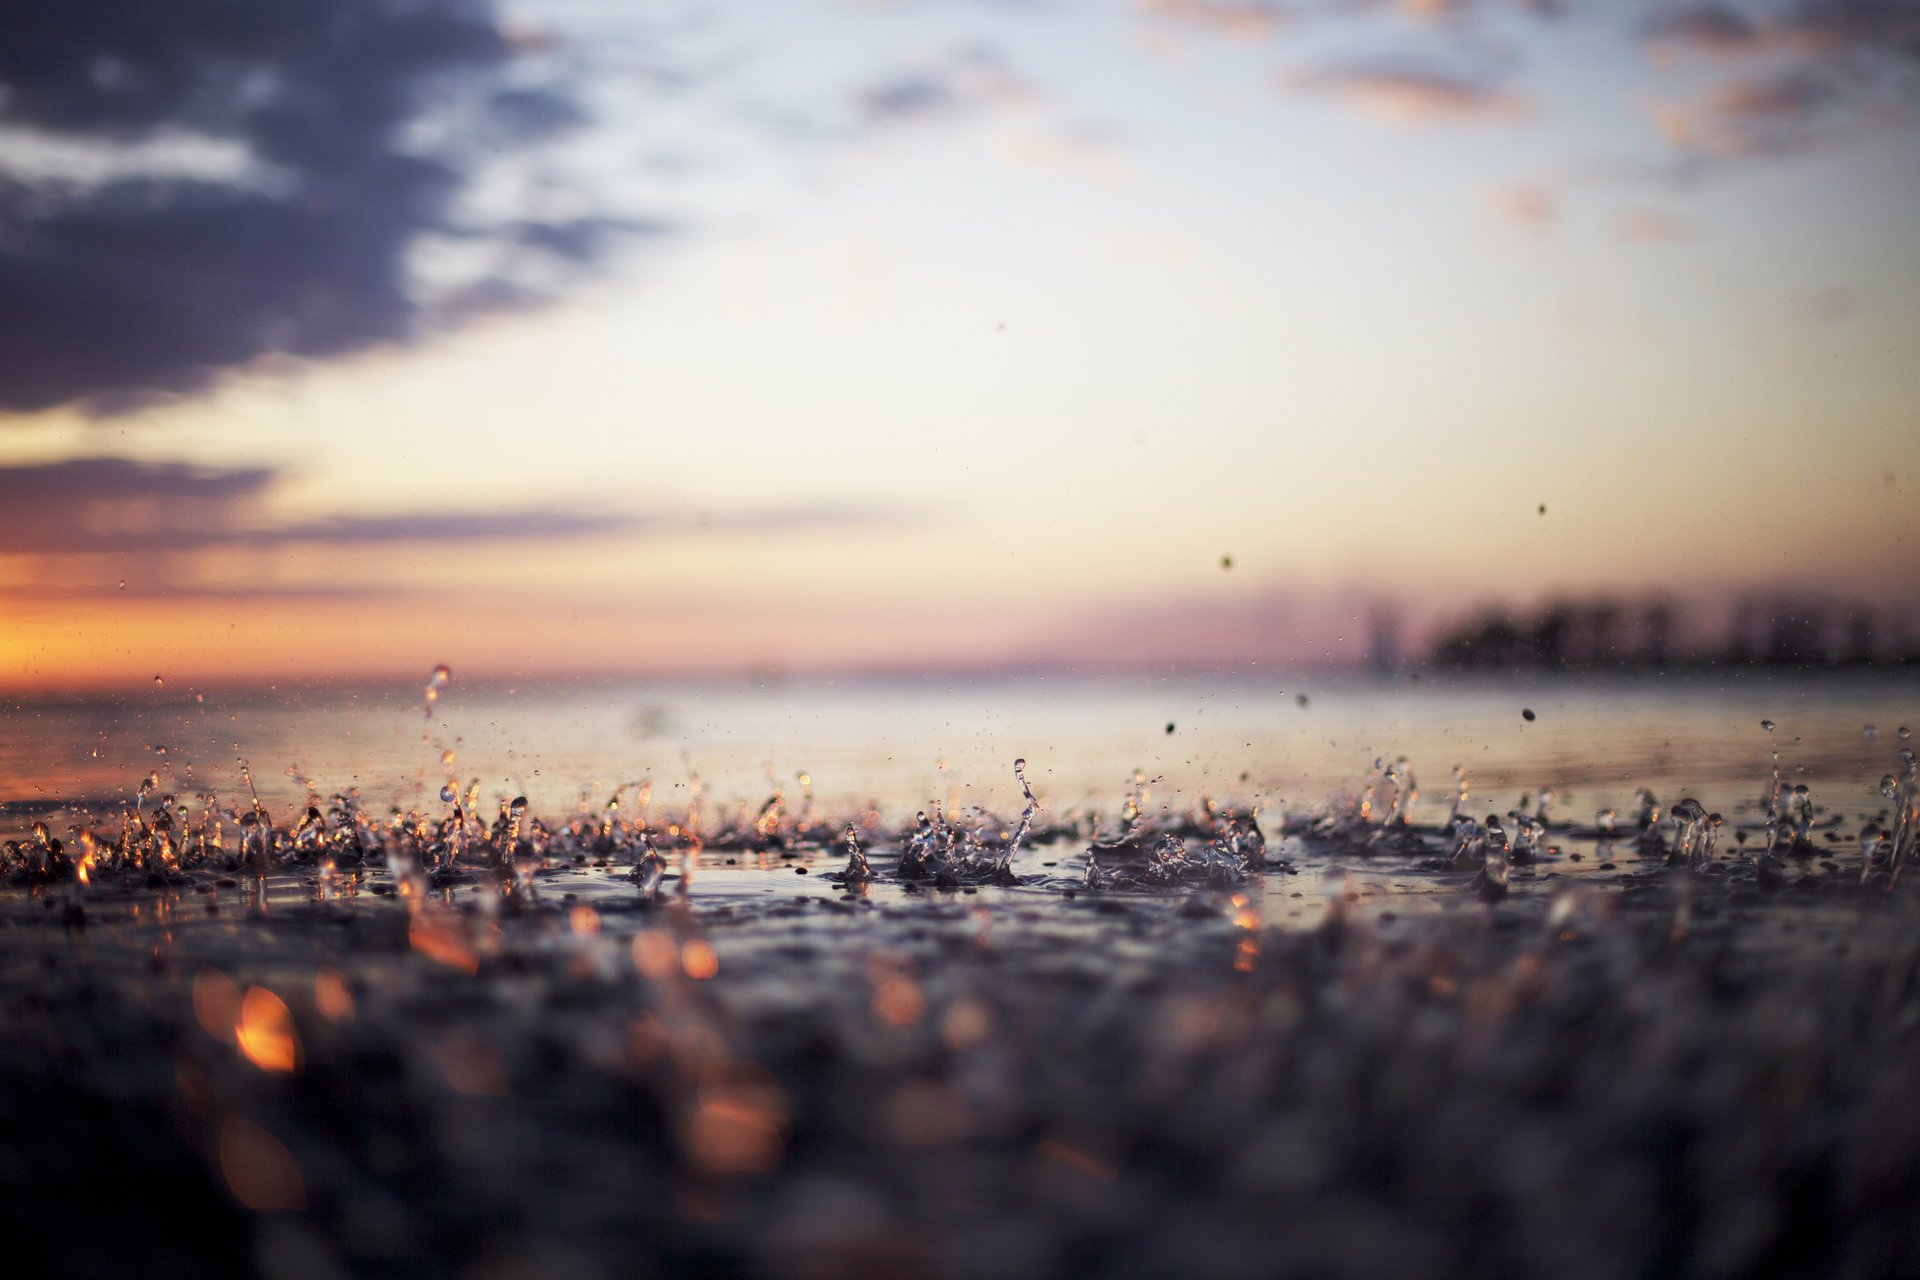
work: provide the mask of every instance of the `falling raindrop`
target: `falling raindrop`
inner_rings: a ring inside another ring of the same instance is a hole
[[[456,788],[449,784],[441,787],[439,793],[440,798],[442,802],[450,804],[456,802],[458,795]]]

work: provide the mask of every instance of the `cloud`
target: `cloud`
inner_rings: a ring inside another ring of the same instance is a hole
[[[1504,89],[1489,79],[1405,65],[1355,64],[1293,74],[1283,79],[1283,85],[1296,91],[1330,96],[1374,117],[1401,124],[1453,123],[1516,118],[1530,113],[1531,105],[1525,97]]]
[[[1737,10],[1713,3],[1672,10],[1656,17],[1645,29],[1644,41],[1657,58],[1671,58],[1688,54],[1722,57],[1744,56],[1777,48],[1778,35],[1772,28]]]
[[[1665,211],[1646,208],[1629,208],[1618,211],[1612,220],[1616,236],[1623,240],[1642,243],[1667,244],[1687,242],[1694,238],[1694,227],[1690,220],[1680,215]]]
[[[1920,59],[1920,10],[1908,0],[1803,0],[1758,16],[1724,5],[1708,3],[1669,10],[1645,25],[1642,38],[1656,59],[1669,60],[1688,55],[1728,58],[1747,58],[1767,55]]]
[[[1390,9],[1400,16],[1431,23],[1463,22],[1488,9],[1519,10],[1541,17],[1557,17],[1565,8],[1564,0],[1347,0],[1347,7],[1364,10]]]
[[[1556,224],[1559,217],[1558,201],[1553,191],[1543,186],[1531,184],[1517,184],[1500,188],[1491,193],[1490,200],[1496,211],[1516,224],[1536,230],[1545,229]]]
[[[1689,156],[1720,159],[1777,155],[1803,150],[1837,136],[1858,124],[1855,95],[1847,84],[1829,71],[1803,65],[1770,76],[1737,78],[1689,104],[1666,104],[1655,109],[1654,119],[1664,139]]]
[[[1663,137],[1690,158],[1719,160],[1783,155],[1842,139],[1866,126],[1904,118],[1917,86],[1911,64],[1920,59],[1920,6],[1895,0],[1804,0],[1759,16],[1714,3],[1666,12],[1646,27],[1642,38],[1655,61],[1670,66],[1692,57],[1745,63],[1739,75],[1689,102],[1662,104],[1652,114]]]
[[[1280,5],[1252,0],[1137,0],[1137,8],[1151,18],[1170,25],[1196,29],[1237,39],[1263,39],[1285,28],[1291,20],[1289,12]]]
[[[321,359],[424,337],[443,322],[439,300],[495,276],[524,297],[543,295],[634,227],[614,218],[570,222],[531,219],[518,209],[479,214],[468,198],[480,174],[579,125],[584,117],[538,41],[520,40],[496,25],[489,0],[331,0],[264,6],[254,0],[171,0],[163,5],[130,5],[114,0],[66,0],[9,23],[0,42],[0,123],[9,144],[0,155],[0,413],[29,413],[72,402],[106,413],[162,395],[201,392],[228,371],[268,352]],[[418,277],[417,258],[438,239],[485,248],[468,280],[428,282]]]
[[[176,462],[150,462],[118,457],[92,457],[0,467],[0,506],[9,516],[0,526],[0,555],[60,556],[207,552],[220,549],[263,550],[292,546],[353,546],[558,540],[608,534],[649,535],[695,532],[761,534],[901,524],[908,517],[889,509],[801,504],[713,514],[684,511],[639,516],[582,509],[455,510],[374,514],[343,514],[293,521],[275,514],[271,500],[284,475],[272,468],[216,468]]]
[[[997,52],[986,48],[972,48],[959,51],[929,65],[896,73],[873,83],[856,95],[855,105],[860,121],[869,128],[885,128],[958,118],[985,108],[1024,107],[1040,101],[1040,91],[1016,72]]]
[[[1800,0],[1774,26],[1775,31],[1809,49],[1833,53],[1861,53],[1920,60],[1920,10],[1909,0]]]

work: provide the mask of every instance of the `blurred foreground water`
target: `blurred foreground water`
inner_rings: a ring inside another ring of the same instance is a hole
[[[1920,1263],[1920,878],[1909,865],[1920,807],[1911,761],[1920,681],[1752,673],[1586,682],[1186,679],[581,685],[272,691],[240,696],[161,687],[139,700],[14,703],[0,733],[0,795],[13,831],[0,909],[0,1222],[22,1274],[591,1280],[637,1274],[810,1277],[1915,1275]],[[907,874],[935,832],[960,852]]]

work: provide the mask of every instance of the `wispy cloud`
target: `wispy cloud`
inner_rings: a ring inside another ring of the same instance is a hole
[[[855,96],[858,118],[869,128],[884,128],[957,118],[990,108],[1029,107],[1044,97],[1038,88],[1017,72],[1001,54],[991,48],[977,47],[957,51],[923,66],[902,70],[872,82]]]
[[[1509,119],[1528,115],[1532,108],[1528,98],[1507,89],[1491,78],[1402,64],[1347,64],[1284,75],[1282,85],[1294,91],[1330,97],[1374,117],[1398,124],[1457,123]]]
[[[1489,199],[1492,207],[1506,219],[1516,224],[1536,231],[1551,227],[1559,221],[1559,202],[1553,190],[1537,184],[1516,184],[1499,188],[1490,193]]]
[[[1290,24],[1292,16],[1288,9],[1276,3],[1264,3],[1259,0],[1137,0],[1136,7],[1148,17],[1171,26],[1199,30],[1242,40],[1261,39],[1272,36]]]
[[[1663,137],[1676,148],[1692,156],[1719,159],[1777,155],[1812,147],[1856,123],[1851,92],[1833,75],[1812,67],[1795,67],[1770,76],[1736,79],[1692,102],[1657,107],[1653,117]]]
[[[1691,241],[1696,233],[1691,219],[1669,211],[1647,208],[1628,208],[1618,211],[1611,222],[1616,236],[1623,241],[1653,244],[1675,244]]]
[[[285,476],[274,468],[220,468],[106,456],[0,467],[0,505],[10,516],[0,527],[0,555],[45,556],[198,552],[228,549],[256,551],[293,546],[355,546],[550,541],[602,535],[651,536],[684,533],[774,533],[896,525],[908,519],[901,512],[874,507],[797,503],[716,513],[681,510],[643,514],[541,507],[340,514],[291,520],[277,513],[271,500]]]

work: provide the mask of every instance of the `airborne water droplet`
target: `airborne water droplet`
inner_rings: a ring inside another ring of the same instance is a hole
[[[424,691],[426,716],[431,719],[434,704],[450,682],[452,670],[445,664],[439,664],[433,670]]]
[[[440,799],[444,803],[454,803],[457,798],[457,791],[452,785],[443,785],[439,792]]]
[[[1910,740],[1911,732],[1909,728],[1905,726],[1901,726],[1897,731],[1897,737],[1902,741]]]
[[[1769,733],[1775,732],[1776,724],[1770,719],[1762,719],[1761,724],[1762,729]]]

